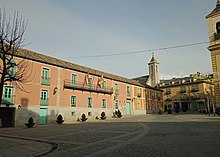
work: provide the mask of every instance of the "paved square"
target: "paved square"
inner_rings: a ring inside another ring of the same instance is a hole
[[[93,157],[95,156],[100,157],[124,157],[143,157],[194,157],[200,156],[201,157],[214,157],[220,153],[219,145],[220,141],[220,117],[192,114],[181,114],[165,114],[161,115],[155,114],[138,116],[124,117],[120,119],[108,119],[104,121],[96,120],[91,120],[85,123],[81,123],[58,125],[52,125],[38,126],[28,129],[24,127],[8,128],[0,128],[0,156],[52,156],[67,156],[78,157],[82,156]]]

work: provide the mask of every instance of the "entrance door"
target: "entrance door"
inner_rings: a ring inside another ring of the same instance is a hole
[[[126,113],[127,115],[131,115],[131,111],[130,102],[126,102]]]
[[[185,111],[183,112],[188,111],[188,103],[186,102],[181,102],[182,111]]]
[[[2,122],[2,127],[14,127],[15,117],[15,108],[13,107],[14,108],[10,107],[0,107],[0,118]]]
[[[47,124],[47,109],[45,108],[40,108],[39,117],[39,123],[40,125],[44,125]]]

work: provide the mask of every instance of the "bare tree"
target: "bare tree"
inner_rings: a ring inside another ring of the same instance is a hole
[[[19,47],[20,48],[25,45],[24,44],[24,34],[26,30],[27,26],[27,20],[22,17],[16,10],[13,15],[14,16],[7,16],[6,13],[5,9],[0,9],[0,62],[0,105],[2,104],[3,94],[3,90],[5,83],[9,82],[10,83],[18,87],[19,89],[24,90],[23,86],[21,84],[26,82],[28,77],[26,74],[28,70],[30,70],[28,64],[25,59],[21,59],[17,61],[13,60],[18,54]]]

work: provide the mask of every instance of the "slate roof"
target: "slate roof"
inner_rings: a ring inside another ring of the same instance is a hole
[[[151,64],[155,63],[159,64],[159,63],[154,56],[155,55],[153,55],[150,61],[151,62],[147,64]]]
[[[81,72],[86,73],[89,71],[90,74],[97,76],[101,76],[102,73],[105,79],[106,78],[122,82],[138,86],[145,87],[153,88],[153,89],[157,90],[157,89],[143,84],[136,80],[130,79],[116,75],[104,72],[90,68],[72,63],[59,59],[45,55],[31,51],[26,49],[22,49],[20,48],[16,54],[17,57],[19,57],[34,61],[43,63],[47,64],[64,68]]]

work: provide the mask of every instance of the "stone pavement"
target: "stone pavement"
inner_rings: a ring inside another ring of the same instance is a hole
[[[16,156],[22,157],[20,156],[24,157],[39,156],[44,155],[51,151],[52,149],[52,145],[47,143],[38,142],[27,140],[19,139],[11,137],[0,137],[0,157],[18,157]]]
[[[121,157],[125,156],[150,157],[171,157],[198,156],[202,157],[209,156],[215,156],[215,153],[220,154],[220,150],[218,148],[220,140],[220,116],[210,116],[191,114],[174,114],[170,115],[166,114],[160,115],[156,114],[148,115],[124,117],[120,119],[108,119],[104,121],[98,120],[89,120],[89,122],[72,124],[57,125],[53,124],[51,125],[37,126],[33,128],[18,127],[12,128],[0,128],[0,157],[15,156],[49,156],[53,157],[64,156],[74,156],[79,157],[84,156],[91,157],[95,156],[104,157]]]

